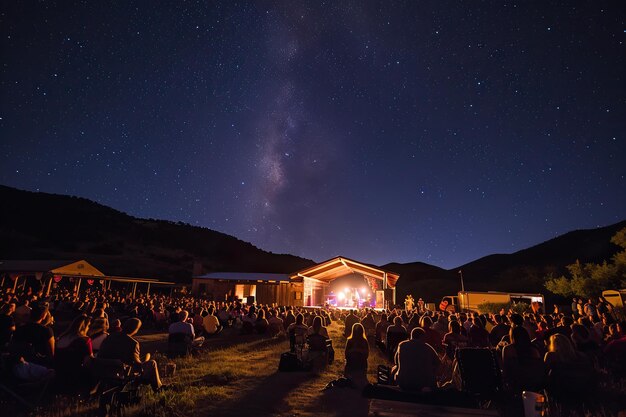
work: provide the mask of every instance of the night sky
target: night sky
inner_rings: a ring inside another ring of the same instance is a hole
[[[510,253],[575,229],[603,226],[626,219],[626,7],[623,1],[529,1],[525,2],[483,1],[280,1],[235,2],[27,1],[8,0],[1,3],[0,183],[18,188],[81,196],[137,216],[187,222],[230,234],[270,251],[298,255],[320,261],[339,254],[372,263],[424,261],[447,269],[492,253]]]

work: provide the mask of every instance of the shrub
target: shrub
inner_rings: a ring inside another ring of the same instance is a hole
[[[492,314],[499,314],[503,309],[506,314],[510,310],[515,313],[522,314],[525,312],[530,311],[530,305],[526,303],[522,302],[514,303],[497,303],[487,302],[477,305],[478,309],[481,313]]]
[[[478,309],[481,313],[492,314],[499,314],[499,313],[503,308],[506,313],[510,307],[510,303],[500,303],[486,302],[478,305]]]

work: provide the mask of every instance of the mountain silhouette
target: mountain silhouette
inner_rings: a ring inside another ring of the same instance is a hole
[[[0,253],[3,259],[85,259],[107,274],[124,276],[157,278],[189,283],[196,263],[202,265],[202,269],[195,272],[219,271],[288,273],[313,265],[313,261],[295,256],[264,251],[249,243],[219,232],[178,222],[149,219],[140,219],[83,198],[19,190],[0,185],[0,245]]]
[[[626,220],[609,226],[593,229],[572,231],[534,246],[509,254],[493,254],[454,268],[447,270],[418,262],[405,264],[387,264],[382,267],[399,273],[401,277],[398,283],[397,302],[403,301],[407,294],[434,301],[445,295],[456,294],[460,289],[460,269],[463,275],[465,291],[498,291],[540,293],[549,295],[544,286],[545,277],[550,275],[557,276],[566,273],[566,266],[578,260],[583,263],[609,261],[613,255],[619,251],[619,247],[609,241],[615,233],[626,226]]]
[[[49,259],[70,260],[85,259],[108,275],[154,278],[189,283],[193,273],[217,271],[291,273],[313,265],[314,261],[291,255],[267,252],[239,239],[216,231],[179,222],[137,218],[84,198],[20,190],[0,185],[0,259]],[[565,266],[579,260],[583,262],[600,262],[608,259],[620,249],[609,241],[619,229],[626,227],[626,220],[606,227],[570,232],[532,247],[509,254],[493,254],[449,270],[421,262],[385,264],[381,268],[401,274],[397,289],[397,300],[400,304],[408,293],[434,303],[443,295],[456,293],[460,288],[460,275],[457,271],[462,270],[466,290],[484,290],[548,293],[543,286],[545,276],[565,273]]]

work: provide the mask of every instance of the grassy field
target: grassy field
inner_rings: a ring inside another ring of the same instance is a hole
[[[167,383],[175,384],[177,388],[160,393],[147,392],[140,405],[128,411],[132,416],[239,416],[243,415],[260,416],[367,416],[368,402],[356,389],[338,388],[322,391],[328,382],[341,376],[344,364],[343,351],[345,340],[342,334],[342,326],[334,324],[328,328],[336,350],[336,361],[317,375],[309,372],[286,373],[277,371],[280,354],[288,350],[289,344],[286,339],[262,338],[258,336],[239,336],[235,330],[227,329],[225,333],[207,342],[208,348],[198,356],[176,360],[177,372]],[[375,381],[376,366],[386,361],[376,349],[372,349],[369,368],[370,380]]]
[[[174,376],[162,378],[171,388],[155,393],[147,386],[141,389],[142,394],[140,402],[125,409],[124,415],[134,417],[152,416],[163,417],[221,416],[342,416],[359,417],[368,415],[368,400],[362,396],[359,390],[351,388],[323,389],[329,382],[342,376],[345,362],[343,352],[346,340],[342,333],[344,325],[334,323],[328,328],[336,353],[335,362],[319,373],[305,372],[279,373],[278,368],[281,353],[290,350],[287,338],[269,338],[256,335],[239,335],[238,329],[226,329],[219,335],[206,341],[201,352],[193,356],[170,360],[163,354],[167,347],[167,333],[146,333],[137,337],[142,346],[142,353],[151,352],[162,370],[169,361],[177,364]],[[90,416],[97,414],[97,404],[92,400],[75,397],[58,396],[27,415],[41,417]],[[388,362],[377,349],[371,349],[369,364],[369,380],[376,381],[376,365]],[[23,415],[23,411],[9,407],[10,415]]]
[[[362,396],[359,390],[351,388],[335,388],[322,390],[329,382],[341,376],[345,362],[343,352],[346,341],[342,333],[343,327],[341,323],[333,323],[328,329],[336,351],[335,362],[318,374],[307,372],[284,373],[278,371],[280,354],[290,349],[286,338],[266,338],[256,335],[239,335],[237,329],[227,329],[220,335],[205,342],[204,350],[195,356],[177,359],[170,361],[163,354],[167,346],[165,333],[146,333],[138,337],[142,344],[142,352],[152,352],[162,370],[168,362],[174,362],[177,368],[174,375],[164,379],[164,383],[172,385],[171,389],[155,393],[148,387],[142,389],[142,397],[139,403],[125,409],[125,415],[133,417],[250,416],[258,417],[273,416],[328,416],[363,417],[368,415],[368,400]],[[594,406],[579,404],[572,409],[564,409],[557,404],[551,410],[552,416],[624,416],[619,412],[626,408],[624,402],[626,387],[623,380],[619,383],[605,381]],[[89,416],[97,414],[97,403],[73,397],[57,397],[29,415],[40,417]],[[375,382],[377,365],[389,363],[377,348],[372,348],[370,352],[368,377],[370,382]],[[1,410],[12,416],[22,415],[19,410],[13,410],[9,407]]]

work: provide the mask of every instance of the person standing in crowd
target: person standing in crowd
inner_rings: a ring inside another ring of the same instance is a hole
[[[574,296],[572,300],[571,306],[572,316],[573,314],[575,318],[578,314],[578,299],[575,297]]]
[[[591,298],[584,304],[583,309],[584,315],[588,317],[592,317],[596,315],[596,305],[594,304],[592,299]]]
[[[582,298],[579,298],[577,301],[577,318],[584,316],[584,306]]]

